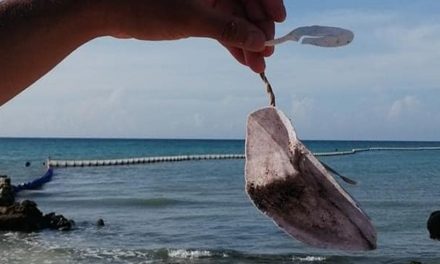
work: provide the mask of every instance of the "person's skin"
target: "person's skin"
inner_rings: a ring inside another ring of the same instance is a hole
[[[261,73],[265,68],[264,58],[273,54],[273,49],[264,47],[265,40],[274,38],[274,23],[283,21],[286,15],[282,0],[5,0],[0,2],[0,106],[21,92],[49,71],[73,51],[88,41],[103,36],[112,36],[118,38],[133,38],[141,40],[173,40],[191,37],[206,37],[218,40],[241,63],[250,67],[254,72]]]

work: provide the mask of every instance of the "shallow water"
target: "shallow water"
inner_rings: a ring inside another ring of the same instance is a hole
[[[35,200],[44,212],[55,211],[77,221],[76,229],[70,232],[45,231],[28,234],[6,232],[0,233],[0,263],[409,263],[416,260],[425,263],[440,263],[440,242],[430,240],[426,228],[426,221],[431,211],[440,209],[440,151],[365,152],[350,156],[321,158],[341,173],[359,182],[358,186],[343,185],[361,204],[372,219],[378,231],[378,250],[361,253],[331,251],[311,248],[291,238],[277,228],[270,220],[255,209],[244,192],[244,160],[213,160],[107,167],[56,169],[54,179],[41,190],[24,192],[17,198]],[[218,153],[244,153],[244,141],[174,140],[0,139],[0,174],[11,175],[13,183],[29,180],[42,175],[44,171],[42,164],[48,156],[59,159],[79,159],[120,158],[146,156]],[[307,145],[314,151],[348,150],[352,148],[384,146],[402,147],[417,146],[440,146],[438,142],[366,142],[308,141]],[[95,221],[102,217],[107,225],[99,228],[95,226]],[[31,167],[25,168],[25,161],[31,161]]]

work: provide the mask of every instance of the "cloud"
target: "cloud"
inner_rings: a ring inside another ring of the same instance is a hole
[[[302,98],[294,98],[292,102],[292,110],[296,119],[299,120],[306,120],[310,118],[313,113],[315,105],[315,103],[313,99],[306,97]]]
[[[440,81],[438,70],[440,66],[440,22],[423,24],[423,18],[419,23],[407,25],[405,15],[392,12],[388,17],[386,14],[376,15],[369,12],[347,12],[348,15],[320,14],[321,21],[337,21],[336,25],[341,25],[353,29],[356,35],[355,41],[347,47],[336,49],[321,49],[314,47],[299,46],[295,48],[291,46],[280,47],[274,57],[274,62],[269,65],[278,73],[277,78],[283,79],[282,87],[294,87],[298,90],[310,90],[315,93],[328,91],[342,93],[348,90],[379,89],[385,91],[396,88],[416,90],[437,88]],[[328,22],[331,26],[334,23]]]
[[[17,98],[0,108],[0,136],[46,136],[222,138],[243,138],[247,114],[257,108],[267,106],[267,97],[259,77],[234,61],[216,41],[195,39],[173,42],[119,41],[105,37],[89,43],[75,52],[52,71]],[[349,139],[438,138],[440,123],[432,124],[432,120],[440,121],[437,97],[440,98],[440,24],[435,13],[417,15],[399,6],[382,10],[371,5],[367,8],[343,8],[321,10],[318,6],[303,13],[296,13],[295,4],[290,5],[291,18],[278,28],[280,33],[286,33],[297,26],[315,24],[339,26],[351,29],[356,33],[355,41],[347,47],[336,49],[325,49],[292,43],[279,46],[273,56],[267,60],[267,73],[276,93],[278,105],[294,122],[302,138]],[[412,128],[414,122],[425,129],[423,133]]]
[[[390,120],[394,120],[402,118],[409,117],[414,114],[420,110],[420,106],[421,104],[419,100],[412,96],[404,96],[406,97],[394,101],[387,115]]]

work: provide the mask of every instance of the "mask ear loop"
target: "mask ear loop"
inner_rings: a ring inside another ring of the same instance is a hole
[[[260,75],[261,79],[262,79],[266,86],[266,90],[269,96],[269,100],[270,106],[275,107],[276,105],[275,99],[275,95],[274,95],[272,87],[267,78],[264,71]]]

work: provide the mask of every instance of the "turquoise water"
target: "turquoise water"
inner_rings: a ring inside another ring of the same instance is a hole
[[[31,199],[36,201],[44,212],[55,211],[75,220],[77,224],[76,229],[70,232],[46,231],[28,234],[8,232],[0,233],[0,263],[409,263],[416,260],[425,263],[440,263],[440,242],[430,240],[426,227],[426,221],[431,211],[440,209],[440,151],[411,151],[365,152],[350,156],[326,157],[322,159],[341,173],[359,182],[357,186],[342,185],[358,200],[372,219],[378,231],[378,250],[362,253],[331,251],[311,248],[291,238],[278,229],[270,220],[255,209],[244,192],[244,160],[222,160],[192,161],[111,167],[55,169],[54,180],[40,190],[21,193],[18,199]],[[229,140],[146,140],[46,139],[0,139],[0,174],[9,174],[14,184],[43,175],[44,171],[43,163],[48,156],[58,159],[100,159],[163,155],[244,153],[244,142]],[[403,147],[440,146],[440,142],[389,142],[305,141],[313,151],[329,151],[368,147]],[[95,227],[95,221],[102,217],[107,225],[101,228]],[[23,165],[29,160],[32,165],[28,168]]]

